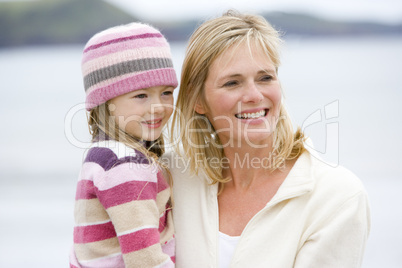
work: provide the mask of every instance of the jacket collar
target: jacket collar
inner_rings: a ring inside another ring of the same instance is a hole
[[[287,176],[275,195],[267,205],[271,205],[276,204],[284,200],[292,198],[303,195],[312,191],[314,187],[315,183],[314,174],[313,170],[314,162],[310,153],[307,150],[301,154]]]

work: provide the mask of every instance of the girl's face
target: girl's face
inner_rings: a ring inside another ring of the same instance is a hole
[[[148,141],[153,141],[159,138],[164,127],[173,111],[173,87],[163,86],[154,87],[138,90],[116,97],[109,101],[109,108],[119,127],[121,129],[131,136]]]
[[[194,109],[201,114],[205,114],[213,126],[223,145],[241,146],[244,142],[251,146],[255,146],[259,148],[268,144],[272,144],[272,134],[276,127],[280,111],[281,95],[281,90],[275,66],[270,59],[262,49],[252,45],[250,50],[247,44],[241,44],[238,46],[235,45],[220,55],[210,66],[204,89],[204,97],[205,103],[199,102]]]

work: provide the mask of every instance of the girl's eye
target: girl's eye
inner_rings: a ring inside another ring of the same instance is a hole
[[[142,99],[147,97],[147,95],[145,94],[140,94],[133,97],[136,98]]]
[[[174,93],[171,91],[166,91],[162,93],[162,95],[167,96],[171,95]]]
[[[224,84],[223,87],[232,87],[238,85],[238,81],[232,80],[233,81],[229,81]]]

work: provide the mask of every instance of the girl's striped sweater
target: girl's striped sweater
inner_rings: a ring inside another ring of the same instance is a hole
[[[170,189],[157,164],[149,162],[145,156],[121,143],[111,140],[96,142],[88,151],[81,170],[78,182],[75,203],[75,209],[74,246],[70,256],[70,267],[174,267],[175,255],[175,243],[171,212],[168,203],[170,196]]]

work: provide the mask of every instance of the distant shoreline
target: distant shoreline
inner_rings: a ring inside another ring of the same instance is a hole
[[[113,5],[108,2],[100,0],[85,0],[53,1],[40,0],[32,2],[0,2],[0,33],[2,37],[0,41],[0,48],[11,47],[53,45],[84,44],[95,33],[106,28],[139,20],[138,18]],[[352,38],[370,36],[402,36],[402,23],[395,25],[366,21],[358,21],[350,22],[329,20],[305,14],[279,12],[261,13],[273,26],[283,33],[285,39],[292,36],[300,36],[304,38],[325,37],[348,37]],[[186,41],[202,20],[199,19],[165,22],[157,21],[142,21],[151,24],[160,29],[170,42],[177,41]]]

